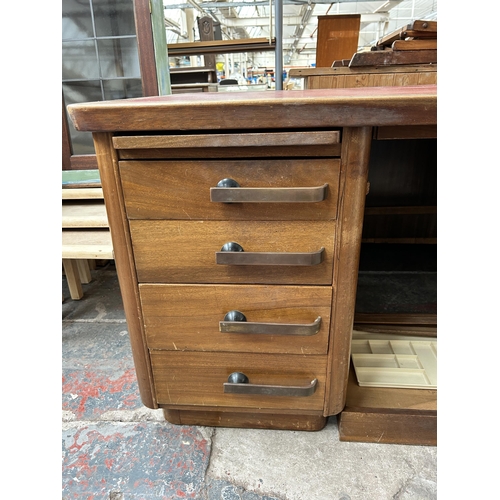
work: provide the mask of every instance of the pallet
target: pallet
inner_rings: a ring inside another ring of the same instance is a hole
[[[82,285],[90,282],[92,278],[90,269],[95,267],[95,260],[109,260],[114,259],[113,248],[103,197],[102,188],[98,187],[90,188],[84,188],[62,189],[62,262],[65,276],[67,280],[71,298],[76,301],[84,296]]]

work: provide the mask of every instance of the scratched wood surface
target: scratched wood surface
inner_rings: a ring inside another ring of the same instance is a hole
[[[216,287],[208,285],[194,285],[140,284],[141,301],[145,319],[145,329],[149,347],[154,349],[249,352],[305,354],[327,354],[332,292],[331,287],[273,286],[252,286],[221,285]],[[321,325],[317,334],[309,336],[283,335],[265,334],[265,327],[261,334],[224,333],[219,331],[219,324],[228,312],[233,310],[241,311],[249,322],[296,324],[304,324],[313,323],[317,317],[321,317]]]

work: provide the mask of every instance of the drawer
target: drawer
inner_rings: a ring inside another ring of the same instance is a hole
[[[295,410],[323,410],[324,401],[327,356],[315,356],[260,354],[220,353],[216,354],[199,352],[159,351],[150,352],[158,404],[172,407],[176,405],[257,408],[265,408]],[[239,383],[237,389],[250,391],[255,390],[254,386],[273,386],[265,388],[270,394],[225,393],[223,387],[231,373],[240,372],[247,376],[249,386],[243,387]],[[280,390],[275,390],[274,386],[292,388],[297,387],[301,395],[279,395]],[[317,381],[315,386],[311,387],[312,380]]]
[[[185,351],[220,351],[307,354],[327,354],[332,292],[331,287],[220,285],[175,285],[141,284],[139,288],[148,347],[152,349],[160,349]],[[233,312],[225,322],[225,315],[234,311],[242,313],[244,318]]]
[[[278,284],[332,284],[335,223],[330,221],[290,221],[286,222],[248,221],[155,221],[133,220],[129,222],[138,280],[145,283],[219,283]],[[221,251],[226,244],[236,242],[244,251]]]
[[[324,158],[320,159],[227,160],[183,161],[121,161],[119,165],[127,216],[131,219],[272,220],[331,220],[337,217],[340,159]],[[236,187],[217,187],[225,178],[237,182]]]

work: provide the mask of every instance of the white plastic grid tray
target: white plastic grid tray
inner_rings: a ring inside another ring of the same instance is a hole
[[[353,332],[351,356],[359,386],[428,389],[437,389],[437,338],[427,339],[419,337],[409,337],[389,335],[384,338],[382,334],[376,335],[374,339],[372,334],[364,334],[360,332]]]

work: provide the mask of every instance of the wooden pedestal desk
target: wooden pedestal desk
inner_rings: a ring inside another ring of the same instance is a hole
[[[142,402],[148,407],[164,409],[166,420],[178,424],[306,430],[321,430],[329,416],[338,414],[344,407],[349,374],[350,349],[372,126],[427,125],[436,123],[436,86],[262,92],[189,94],[70,105],[68,109],[76,128],[93,134],[119,278]]]

